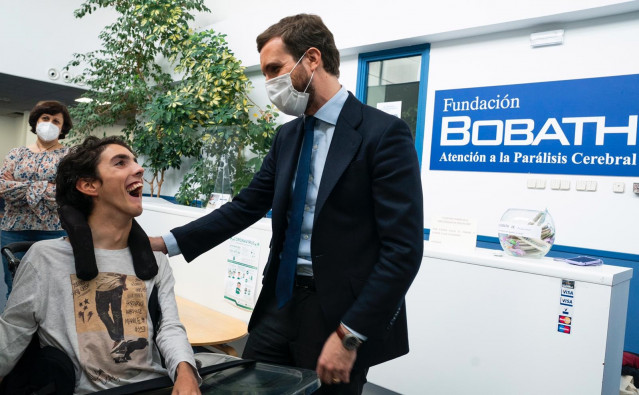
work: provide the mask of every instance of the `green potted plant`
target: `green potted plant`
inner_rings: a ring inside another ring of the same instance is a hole
[[[88,91],[83,95],[86,100],[71,109],[75,124],[71,141],[77,140],[101,127],[121,124],[123,133],[142,159],[148,175],[145,179],[150,186],[151,194],[159,196],[167,169],[179,169],[185,158],[199,158],[195,168],[185,180],[180,191],[203,184],[196,179],[205,175],[197,171],[199,162],[204,159],[216,161],[224,159],[218,154],[234,152],[242,163],[238,168],[243,172],[230,175],[235,179],[245,178],[243,171],[254,168],[242,157],[245,146],[253,150],[258,161],[264,140],[270,139],[274,133],[273,113],[271,109],[259,110],[257,120],[250,117],[252,104],[247,95],[251,85],[240,62],[229,49],[224,36],[211,30],[195,32],[189,28],[189,22],[193,20],[193,12],[210,12],[201,0],[86,0],[75,13],[76,17],[83,18],[100,8],[113,7],[118,14],[116,21],[104,28],[99,37],[102,43],[101,49],[83,54],[76,54],[66,68],[83,68],[73,81],[88,86]],[[219,142],[221,130],[233,130],[232,134],[224,133],[224,149],[211,151],[206,148],[210,142]]]

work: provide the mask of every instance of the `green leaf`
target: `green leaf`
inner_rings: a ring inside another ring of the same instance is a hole
[[[123,134],[131,143],[132,148],[141,156],[155,187],[162,184],[165,169],[181,167],[184,158],[196,158],[194,164],[186,174],[179,190],[179,195],[201,198],[211,194],[221,157],[228,158],[234,194],[249,181],[269,149],[275,130],[276,111],[269,107],[265,110],[258,109],[256,118],[248,115],[254,112],[248,96],[251,85],[240,62],[229,48],[224,35],[211,30],[194,32],[188,24],[194,20],[194,12],[210,12],[202,0],[85,0],[74,14],[79,18],[85,17],[99,8],[114,8],[117,13],[117,21],[105,27],[99,35],[102,46],[94,51],[83,54],[74,54],[67,67],[86,66],[86,71],[74,74],[83,77],[89,90],[85,95],[94,102],[78,104],[71,109],[75,125],[67,139],[79,141],[88,134],[104,126],[123,125]],[[182,79],[174,81],[163,65],[167,63]],[[244,159],[244,146],[248,148],[252,158]]]

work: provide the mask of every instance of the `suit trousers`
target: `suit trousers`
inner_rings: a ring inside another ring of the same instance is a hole
[[[263,362],[315,370],[319,356],[326,340],[335,329],[327,326],[319,303],[319,298],[313,287],[300,287],[296,286],[293,291],[292,299],[282,308],[278,310],[276,298],[272,298],[263,317],[250,332],[242,357],[246,359],[252,359]],[[361,394],[365,383],[368,369],[351,370],[350,383],[332,384],[323,383],[316,394]]]

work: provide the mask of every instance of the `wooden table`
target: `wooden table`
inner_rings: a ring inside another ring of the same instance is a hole
[[[176,299],[180,320],[186,329],[188,340],[192,346],[211,346],[224,352],[229,355],[238,356],[236,350],[226,343],[240,339],[247,335],[247,324],[240,320],[209,308],[176,295]]]

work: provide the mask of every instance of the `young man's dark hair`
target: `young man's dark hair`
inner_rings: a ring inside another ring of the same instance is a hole
[[[63,103],[56,101],[39,101],[30,112],[28,121],[31,128],[32,133],[36,134],[36,129],[37,123],[41,115],[44,114],[55,115],[61,113],[64,121],[58,139],[64,139],[73,125],[68,109]]]
[[[256,40],[259,53],[267,42],[276,37],[280,37],[288,50],[295,59],[299,59],[309,48],[314,47],[318,49],[322,54],[322,60],[325,71],[339,78],[340,54],[335,44],[333,35],[318,15],[300,14],[286,17],[270,27],[258,36]]]
[[[108,145],[113,144],[121,145],[132,152],[128,144],[120,138],[116,136],[112,136],[100,139],[94,136],[89,136],[81,144],[74,147],[69,152],[62,160],[59,165],[56,180],[56,201],[59,207],[67,205],[74,207],[87,216],[91,213],[93,206],[93,199],[89,196],[81,192],[76,188],[76,184],[79,179],[100,179],[97,169],[101,154]]]

